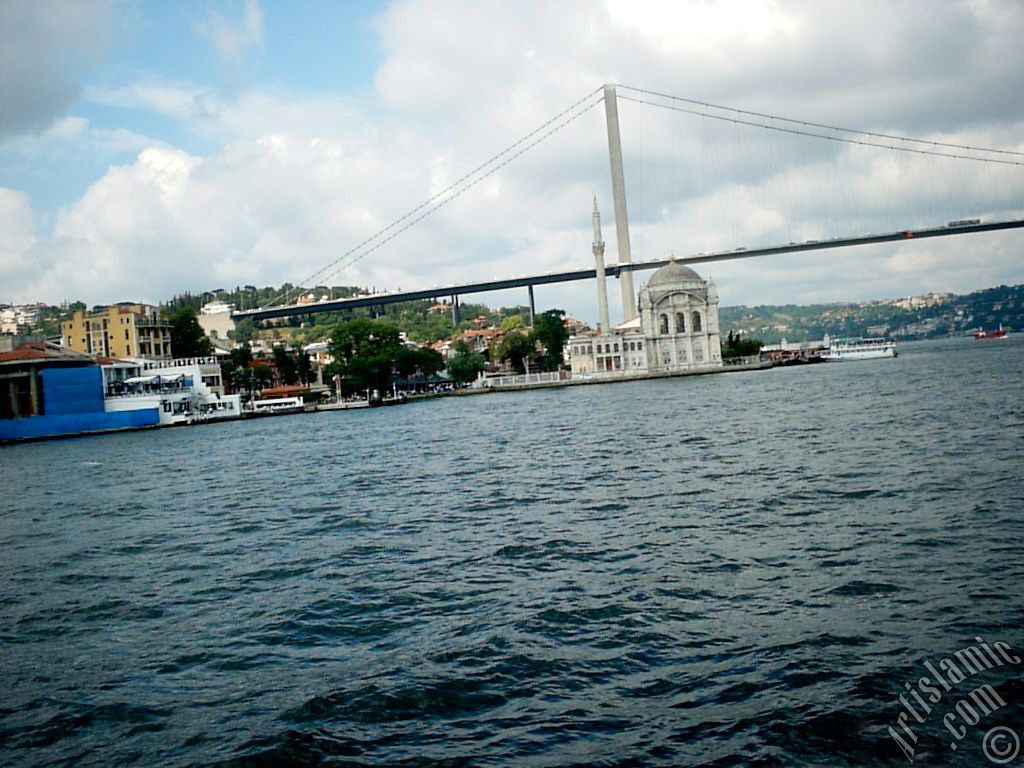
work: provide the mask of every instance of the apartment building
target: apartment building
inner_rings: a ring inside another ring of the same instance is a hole
[[[71,320],[62,323],[62,338],[63,346],[72,350],[98,356],[116,358],[139,358],[153,360],[168,360],[172,359],[171,340],[171,325],[161,318],[159,310],[156,306],[136,303],[124,302],[107,307],[97,307],[90,314],[83,310],[76,312]]]

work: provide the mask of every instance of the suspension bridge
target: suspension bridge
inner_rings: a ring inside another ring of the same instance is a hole
[[[973,219],[885,232],[788,243],[748,249],[744,247],[634,261],[632,257],[617,98],[704,118],[845,144],[964,161],[1024,167],[1024,152],[913,138],[887,133],[858,130],[744,110],[623,86],[630,95],[619,97],[616,85],[605,85],[517,141],[375,234],[367,238],[303,281],[306,286],[349,268],[457,198],[593,108],[604,104],[619,261],[604,265],[603,272],[619,279],[625,319],[636,316],[632,272],[656,269],[672,261],[689,265],[933,238],[1024,228],[1024,218],[987,221]],[[312,302],[292,302],[293,294],[304,289],[300,285],[263,307],[232,312],[233,319],[249,318],[255,321],[429,299],[449,298],[457,314],[460,296],[527,287],[531,319],[535,312],[534,286],[597,279],[598,267],[569,267],[538,274],[501,277],[413,289],[378,292]]]

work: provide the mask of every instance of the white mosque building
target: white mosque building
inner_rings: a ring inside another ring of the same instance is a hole
[[[639,315],[613,327],[609,325],[604,263],[604,244],[601,238],[600,216],[595,198],[593,216],[594,238],[593,250],[596,265],[600,322],[597,331],[572,336],[567,343],[573,375],[612,372],[624,374],[665,373],[717,368],[722,365],[717,292],[714,284],[683,264],[671,262],[657,270],[639,293],[637,304]],[[624,315],[633,315],[624,308]]]

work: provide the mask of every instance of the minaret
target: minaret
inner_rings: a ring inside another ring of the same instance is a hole
[[[595,193],[594,197],[593,220],[593,252],[595,261],[599,309],[599,332],[608,333],[610,329],[604,258],[605,243],[601,240],[601,223]]]

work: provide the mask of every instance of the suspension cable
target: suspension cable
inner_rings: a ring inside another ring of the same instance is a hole
[[[571,116],[555,126],[535,140],[507,158],[481,176],[421,213],[403,226],[377,242],[361,253],[356,254],[354,249],[349,251],[350,257],[326,275],[327,279],[352,266],[425,218],[459,197],[510,163],[559,130],[563,128],[599,104],[603,103],[603,96],[587,105]],[[412,212],[402,218],[407,220]],[[337,264],[340,258],[331,264]],[[415,210],[423,209],[422,205]]]
[[[597,88],[549,120],[542,124],[400,217],[350,249],[311,275],[288,291],[281,293],[269,302],[267,306],[275,306],[279,301],[283,303],[298,290],[318,279],[327,280],[358,261],[413,225],[453,200],[551,135],[567,125],[603,101],[603,97],[579,109],[603,88]],[[476,175],[556,123],[552,129],[484,174],[436,205],[430,206]],[[384,239],[379,239],[406,221],[408,223]],[[362,249],[379,240],[364,253],[356,256]],[[562,122],[558,121],[576,110],[580,110]],[[425,212],[410,221],[407,221],[425,208]],[[351,259],[336,268],[340,262]]]
[[[617,87],[643,94],[683,102],[697,106],[772,120],[839,132],[856,134],[911,143],[916,143],[947,148],[1019,156],[1024,156],[1024,152],[1012,150],[989,148],[908,137],[897,135],[834,126],[737,108],[718,105],[710,103],[619,84]]]
[[[980,162],[1018,166],[1024,166],[1024,162],[997,158],[991,158],[907,147],[862,140],[851,139],[761,123],[747,120],[678,107],[620,95],[619,98],[637,103],[654,106],[669,110],[741,125],[745,125],[795,135],[817,138],[860,146],[868,146],[923,155],[929,155]]]

